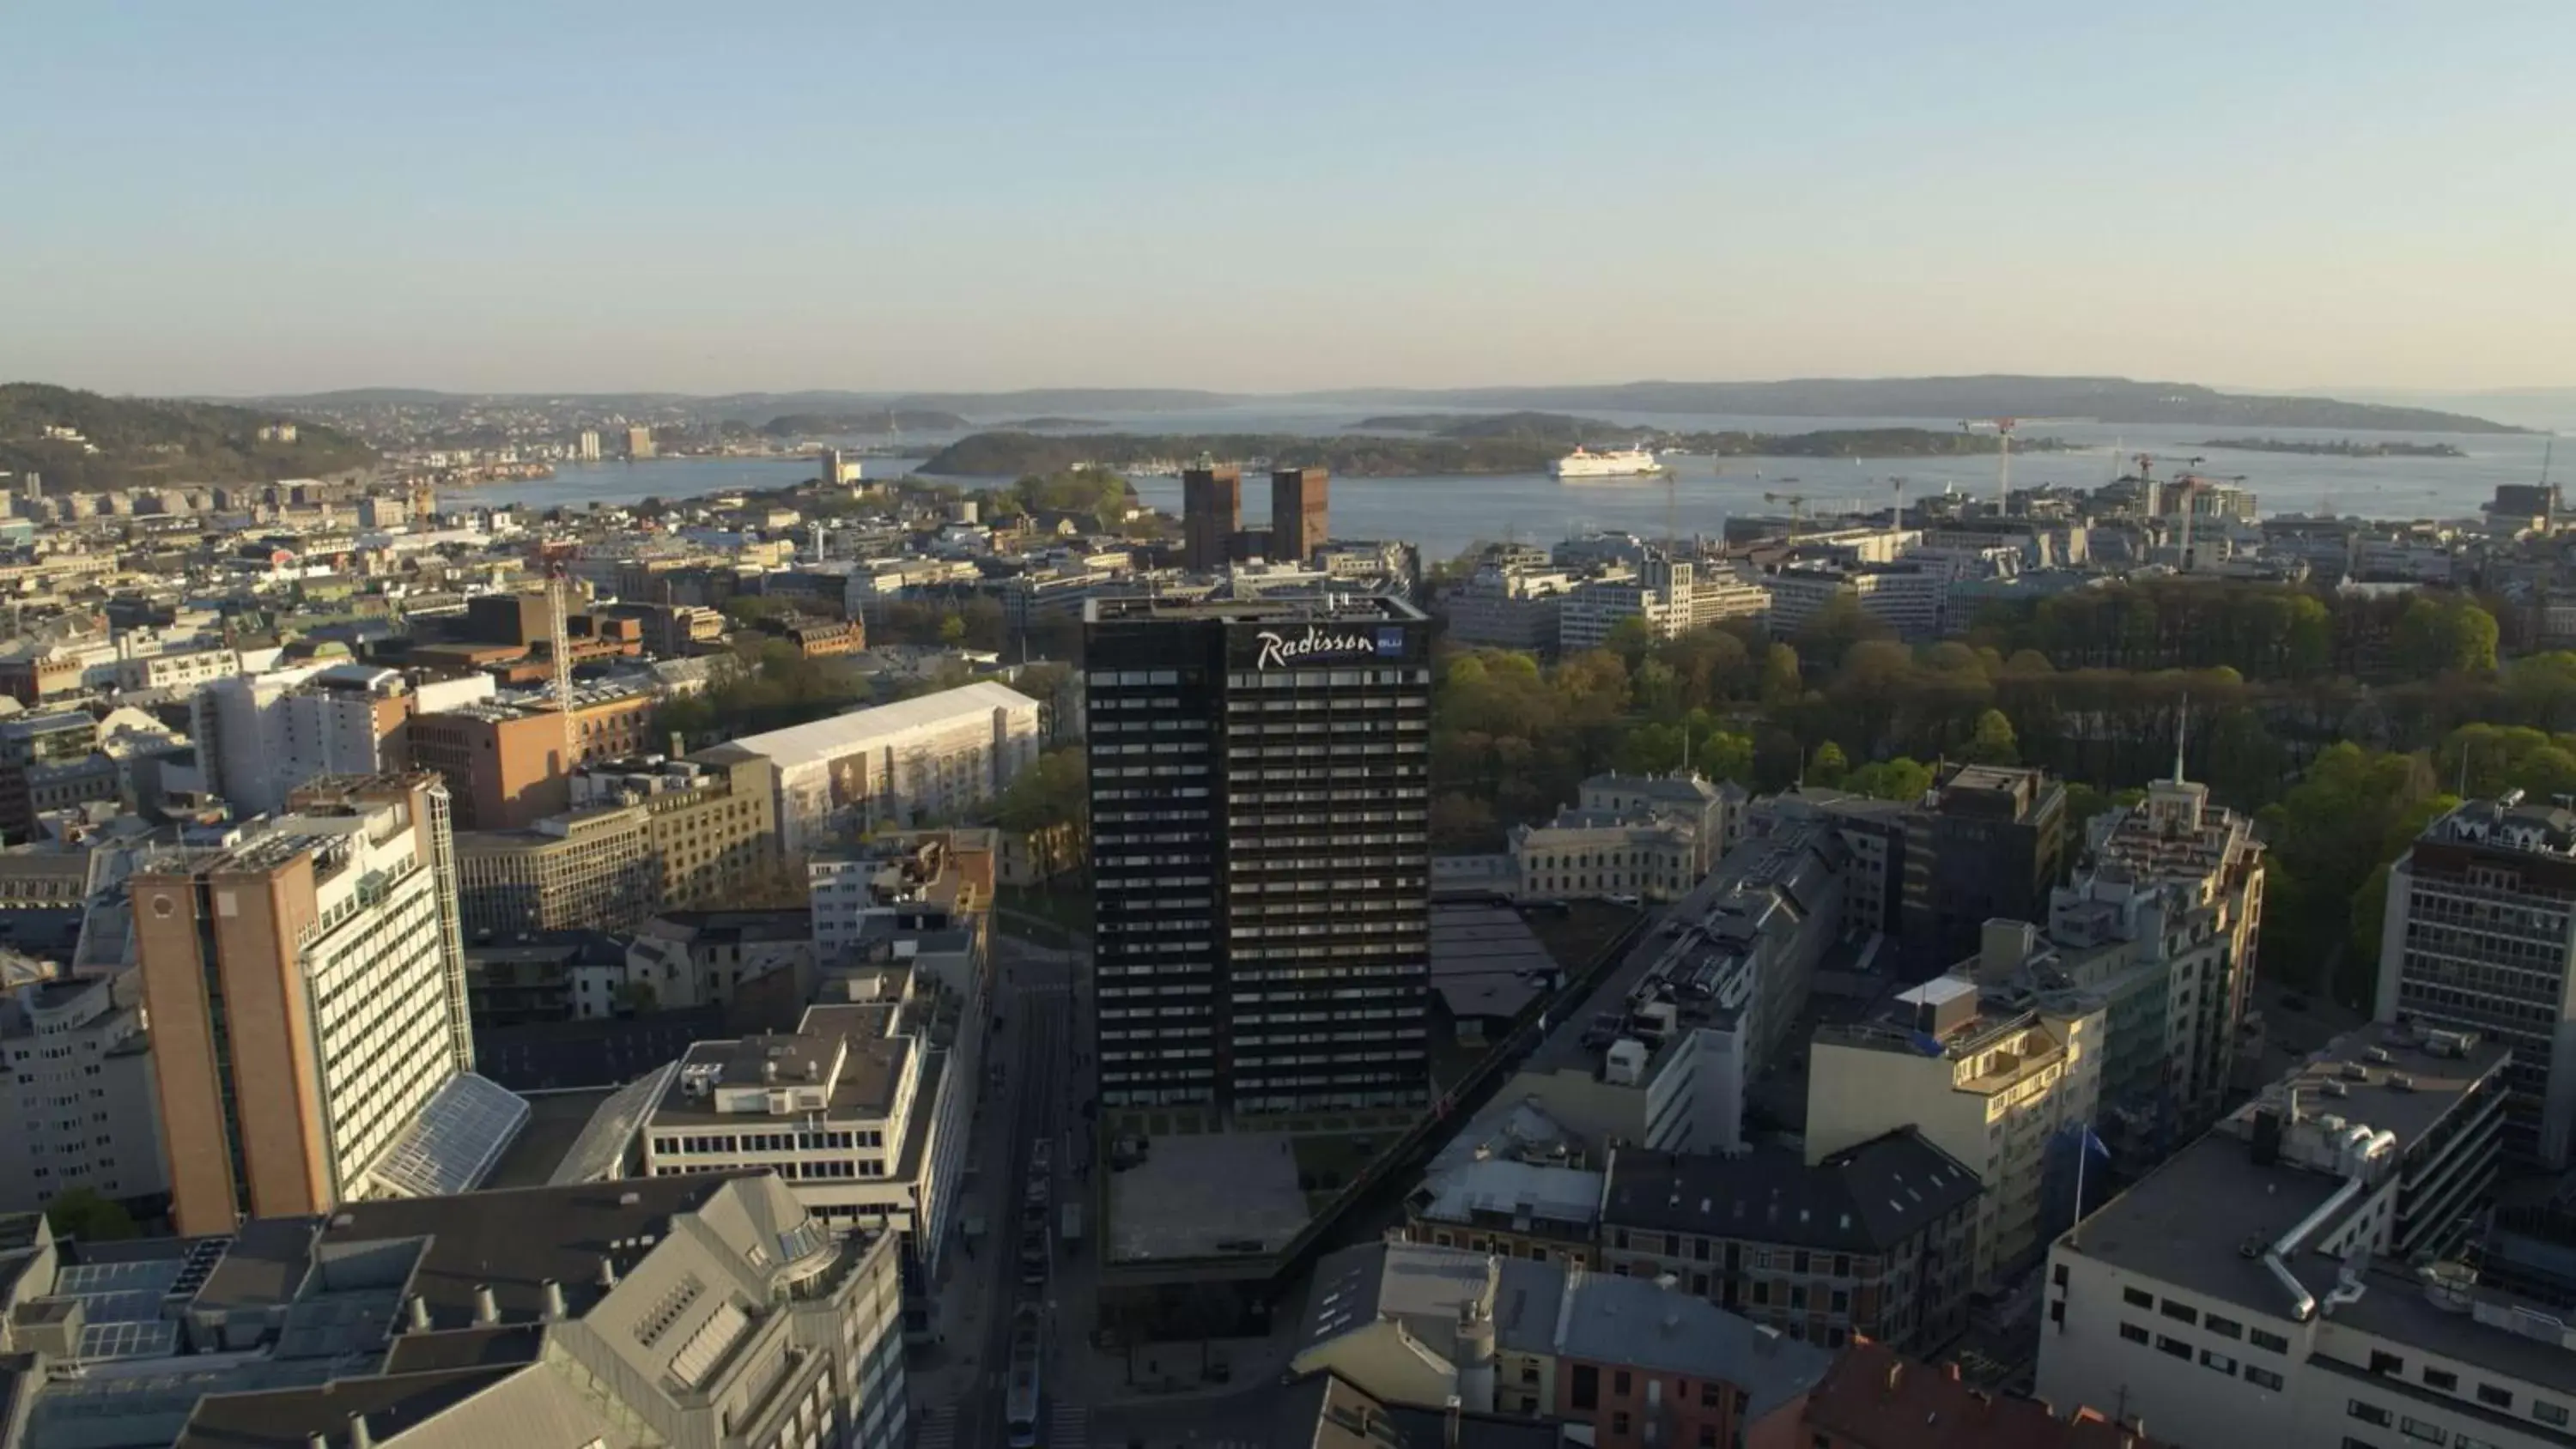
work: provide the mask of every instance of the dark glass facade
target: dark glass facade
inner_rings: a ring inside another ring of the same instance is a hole
[[[1243,1114],[1418,1105],[1427,1101],[1429,627],[1405,600],[1366,594],[1205,602],[1099,599],[1087,605],[1086,669],[1101,1093],[1105,1106],[1201,1105]]]

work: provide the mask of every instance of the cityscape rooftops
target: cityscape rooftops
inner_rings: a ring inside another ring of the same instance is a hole
[[[767,733],[741,737],[731,743],[744,752],[766,757],[782,769],[830,760],[846,753],[853,742],[952,723],[998,710],[1035,710],[1039,702],[1003,685],[986,679],[887,705],[865,708]]]
[[[1905,1449],[2154,1449],[2147,1437],[2085,1409],[2066,1421],[2055,1418],[2046,1404],[2031,1399],[1996,1395],[1962,1383],[1955,1365],[1944,1370],[1908,1361],[1884,1346],[1862,1340],[1846,1347],[1808,1397],[1803,1420],[1818,1442]]]
[[[905,1068],[915,1044],[910,1037],[889,1034],[899,1009],[882,1003],[808,1007],[797,1031],[697,1043],[687,1051],[652,1116],[654,1126],[756,1126],[762,1119],[797,1120],[818,1112],[834,1121],[884,1119],[898,1108]]]
[[[1804,1248],[1866,1255],[1885,1251],[1946,1214],[1978,1200],[1982,1187],[1977,1175],[1909,1127],[1856,1145],[1809,1167],[1794,1150],[1759,1149],[1739,1157],[1675,1154],[1628,1147],[1613,1151],[1602,1220],[1620,1227],[1781,1243]]]

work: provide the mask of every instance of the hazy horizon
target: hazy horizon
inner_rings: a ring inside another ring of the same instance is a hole
[[[135,394],[263,395],[384,386],[460,392],[978,392],[1129,385],[1250,392],[1981,374],[2112,375],[2272,393],[2458,395],[2570,387],[2576,289],[2576,137],[2561,115],[2576,8],[2184,4],[2110,15],[2020,3],[1945,14],[1888,4],[1791,15],[1748,6],[1631,5],[1573,11],[1441,2],[1396,8],[1326,3],[1249,14],[1196,6],[773,7],[743,18],[676,4],[538,10],[470,2],[404,15],[288,2],[245,17],[173,4],[29,6],[11,21],[29,64],[0,114],[15,185],[0,288],[0,376]]]

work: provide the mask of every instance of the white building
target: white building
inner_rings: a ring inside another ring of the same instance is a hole
[[[1844,567],[1818,564],[1792,564],[1767,576],[1770,593],[1770,628],[1775,635],[1792,635],[1818,615],[1836,597],[1848,597],[1902,638],[1916,640],[1935,638],[1940,631],[1950,583],[1939,571],[1906,563]]]
[[[2564,1449],[2576,1414],[2576,1343],[2561,1308],[2535,1305],[2477,1284],[2475,1271],[2453,1261],[2465,1216],[2495,1174],[2506,1051],[2467,1035],[2367,1027],[2336,1043],[2055,1241],[2045,1285],[2036,1391],[2046,1402],[2109,1405],[2166,1444],[2316,1449],[2423,1444],[2462,1449]]]
[[[1581,580],[1573,571],[1525,565],[1489,563],[1448,594],[1444,601],[1451,639],[1458,644],[1533,652],[1553,651],[1557,646],[1561,613],[1566,597]]]
[[[207,648],[143,654],[118,660],[114,667],[114,686],[130,692],[151,689],[190,689],[207,682],[240,674],[239,656],[230,648]]]
[[[795,1031],[696,1044],[669,1072],[641,1129],[643,1175],[660,1176],[753,1168],[777,1172],[809,1212],[836,1228],[900,1231],[931,1282],[952,1233],[981,1063],[983,994],[950,994],[905,963],[837,973],[825,990],[825,1004],[807,1007]],[[956,1021],[954,1046],[934,1042],[931,1025],[941,1017]]]
[[[1678,770],[1666,776],[1599,775],[1583,782],[1579,805],[1564,810],[1548,825],[1515,827],[1509,838],[1514,893],[1521,900],[1635,895],[1652,900],[1677,900],[1698,885],[1734,841],[1745,796],[1740,787]]]
[[[785,851],[792,857],[828,841],[839,824],[864,832],[885,824],[912,825],[928,817],[955,819],[997,796],[1040,753],[1040,703],[1000,684],[977,682],[926,696],[739,739],[731,747],[768,758],[777,770],[777,818]]]
[[[396,670],[346,663],[302,666],[214,679],[198,689],[192,704],[192,738],[197,742],[205,788],[229,801],[240,818],[275,811],[295,787],[322,774],[377,774],[400,765],[395,732],[412,714],[453,709],[494,696],[494,680],[484,673],[427,684],[415,691]]]
[[[167,1190],[139,973],[127,967],[110,976],[30,978],[12,969],[9,996],[0,1005],[0,1050],[5,1050],[9,1072],[6,1096],[0,1096],[0,1212],[31,1212],[70,1189],[87,1188],[110,1200],[153,1199]]]
[[[1672,638],[1693,628],[1696,563],[1650,550],[1633,572],[1584,581],[1566,595],[1559,614],[1559,647],[1567,652],[1600,647],[1621,623],[1633,617],[1644,620],[1653,638]]]

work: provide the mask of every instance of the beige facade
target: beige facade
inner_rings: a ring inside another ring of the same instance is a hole
[[[481,937],[573,928],[623,930],[662,910],[731,904],[774,861],[773,804],[767,761],[757,758],[623,762],[584,769],[569,782],[575,808],[520,831],[467,832],[456,838],[465,931]]]
[[[1973,982],[1946,976],[1901,993],[1890,1018],[1821,1030],[1813,1040],[1805,1149],[1810,1164],[1908,1125],[1918,1126],[1924,1139],[1976,1173],[1985,1189],[1976,1230],[1977,1282],[1990,1285],[2040,1251],[2039,1213],[2046,1143],[2064,1127],[2093,1122],[2099,1105],[2104,1013],[2098,1002],[2076,993],[2031,1009],[1987,1010]]]

